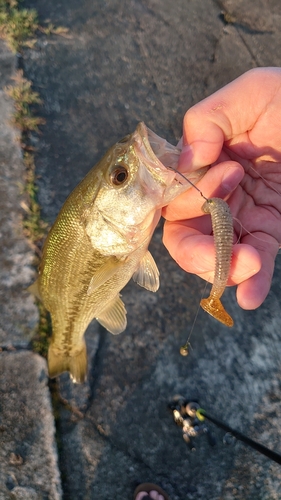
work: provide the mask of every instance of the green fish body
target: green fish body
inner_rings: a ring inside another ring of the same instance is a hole
[[[172,163],[178,159],[179,150],[154,134],[141,122],[134,133],[126,137],[112,147],[101,160],[85,177],[68,197],[46,239],[37,279],[30,289],[42,302],[51,315],[52,325],[52,337],[48,354],[49,377],[55,377],[65,371],[69,371],[73,381],[81,383],[85,380],[87,372],[87,358],[84,334],[87,327],[94,317],[109,331],[115,335],[126,329],[126,310],[119,293],[132,277],[139,284],[147,289],[155,292],[159,286],[159,271],[149,251],[148,246],[161,214],[161,208],[190,186],[179,183],[174,172],[168,169],[161,163],[160,158],[168,155]],[[153,144],[153,150],[149,141],[149,135]]]

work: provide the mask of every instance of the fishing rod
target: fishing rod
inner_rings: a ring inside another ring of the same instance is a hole
[[[260,453],[264,455],[273,461],[281,465],[281,455],[259,443],[253,440],[239,431],[232,428],[228,425],[223,422],[212,416],[203,409],[199,407],[196,411],[196,417],[202,422],[205,418],[220,428],[228,432],[237,439],[246,444]]]
[[[178,395],[173,398],[173,401],[169,403],[168,407],[172,412],[175,423],[182,428],[183,434],[183,438],[192,450],[194,447],[193,439],[203,434],[206,434],[212,447],[215,443],[215,440],[205,423],[205,419],[211,422],[234,437],[271,460],[281,465],[281,454],[278,453],[255,441],[236,429],[234,429],[227,424],[209,414],[207,411],[200,407],[199,403],[196,401],[189,401]]]

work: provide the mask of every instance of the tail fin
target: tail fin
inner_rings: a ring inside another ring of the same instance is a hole
[[[212,316],[219,321],[225,325],[231,328],[234,324],[232,317],[228,314],[224,308],[223,304],[221,303],[220,299],[212,299],[209,297],[201,300],[200,304],[203,309]]]
[[[72,379],[74,383],[82,383],[86,380],[87,374],[87,354],[85,341],[81,346],[81,350],[77,354],[72,356],[68,355],[67,357],[65,353],[55,348],[53,344],[49,345],[48,357],[48,361],[49,377],[53,378],[58,376],[64,372],[69,372]]]

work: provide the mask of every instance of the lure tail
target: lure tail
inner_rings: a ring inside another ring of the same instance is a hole
[[[48,363],[49,377],[52,378],[56,377],[66,371],[70,373],[70,376],[75,383],[82,383],[86,380],[87,372],[87,356],[86,345],[83,341],[80,351],[75,355],[66,355],[66,353],[62,351],[57,349],[53,344],[50,345],[48,353]]]
[[[232,318],[226,311],[220,299],[214,299],[209,297],[207,298],[203,298],[200,303],[201,307],[208,313],[216,319],[225,325],[229,327],[232,327],[234,323]]]

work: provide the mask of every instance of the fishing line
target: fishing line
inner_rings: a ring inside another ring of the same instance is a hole
[[[244,434],[232,428],[223,422],[214,417],[209,415],[204,409],[200,408],[196,411],[196,415],[199,420],[202,421],[206,418],[208,420],[213,423],[220,428],[229,433],[237,439],[254,449],[268,458],[273,461],[281,465],[281,455],[259,443],[253,440]]]
[[[193,187],[195,188],[206,201],[208,201],[208,199],[198,187],[183,174],[175,168],[171,166],[167,167],[172,170],[178,174],[184,179]],[[281,193],[254,168],[254,167],[250,166],[248,170],[250,169],[254,171],[264,182],[267,186],[280,196],[281,196]],[[240,235],[237,241],[238,243],[239,241],[242,233],[242,229],[250,235],[254,237],[254,238],[263,242],[267,243],[268,242],[264,240],[260,238],[259,238],[245,228],[241,222],[238,218],[233,217],[234,220],[240,224]]]
[[[171,166],[166,167],[172,170],[178,174],[188,182],[192,187],[196,189],[205,200],[208,201],[208,198],[206,198],[200,189],[191,181],[183,174],[175,168]]]
[[[238,218],[234,217],[233,216],[233,221],[237,222],[239,224],[240,228],[240,233],[238,238],[237,236],[237,240],[235,244],[239,244],[240,241],[242,236],[242,232],[243,228],[248,234],[250,234],[249,231],[246,230],[246,228],[244,228],[241,222]]]
[[[205,294],[206,289],[208,282],[209,281],[206,281],[203,292],[202,292],[200,300],[191,328],[190,332],[186,341],[185,344],[180,347],[180,354],[183,356],[187,356],[189,353],[189,349],[191,348],[190,339],[194,329],[199,312],[200,308],[200,304],[201,300]],[[183,174],[180,172],[175,168],[171,166],[167,167],[169,168],[178,174],[184,179],[194,188],[198,191],[205,201],[208,201],[208,198],[206,198],[200,189],[191,181]]]
[[[239,224],[240,228],[240,233],[235,244],[237,244],[240,242],[242,234],[242,230],[244,230],[247,234],[251,236],[255,239],[264,243],[269,244],[269,243],[273,244],[273,242],[269,242],[269,241],[258,237],[252,232],[248,230],[247,229],[241,222],[238,218],[234,217],[233,216],[233,220]]]
[[[280,196],[281,196],[281,194],[271,183],[271,182],[266,180],[253,166],[250,166],[248,170],[251,169],[263,180],[265,184],[277,194]]]
[[[205,294],[206,289],[208,284],[208,281],[206,281],[203,291],[201,294],[200,300],[191,328],[190,332],[186,341],[184,345],[180,347],[180,354],[183,356],[187,356],[189,353],[189,348],[191,348],[190,339],[194,329],[195,325],[199,312],[201,306],[200,305],[201,300]]]
[[[281,193],[273,186],[271,182],[266,180],[254,167],[250,165],[248,169],[246,170],[244,166],[245,172],[246,172],[251,169],[252,170],[262,179],[265,184],[277,194],[281,197]],[[279,243],[279,250],[281,247],[281,243]]]
[[[233,217],[233,221],[234,219],[240,226],[240,234],[237,240],[236,245],[240,241],[242,234],[242,230],[244,230],[247,234],[251,236],[257,240],[265,243],[269,242],[263,239],[256,236],[244,226],[243,225],[239,219],[235,217]],[[171,166],[166,167],[170,169],[171,169],[179,175],[184,179],[194,188],[200,193],[201,197],[207,201],[209,200],[198,187],[183,174],[175,168]],[[277,194],[281,197],[281,193],[273,186],[272,186],[270,182],[265,179],[254,167],[250,166],[249,170],[250,169],[251,169],[263,180],[265,184]],[[279,247],[281,251],[281,243]],[[184,347],[183,345],[182,348]]]

